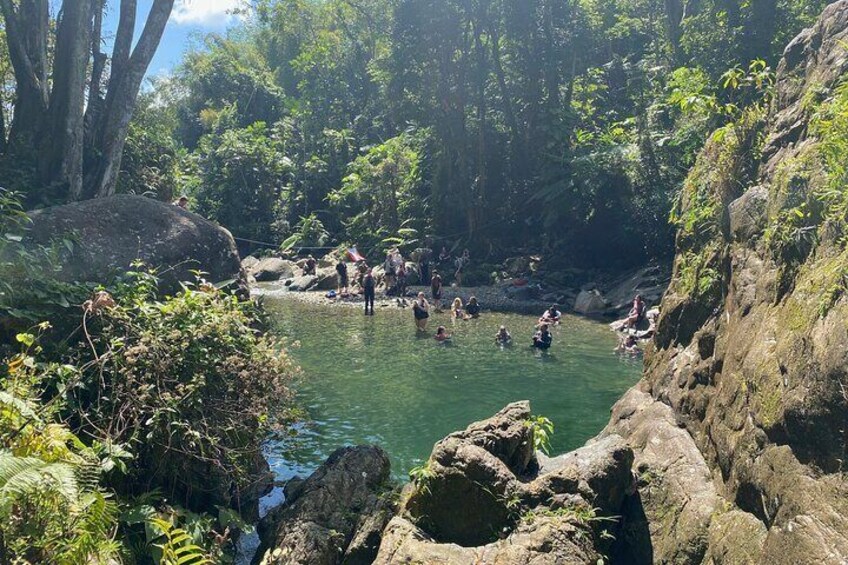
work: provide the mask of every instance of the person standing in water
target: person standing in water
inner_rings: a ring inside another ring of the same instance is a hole
[[[496,344],[503,346],[511,344],[512,338],[506,327],[502,325],[496,335],[495,340]]]
[[[471,296],[467,305],[466,306],[465,311],[468,317],[473,319],[479,318],[481,311],[481,307],[478,302],[476,296]]]
[[[436,312],[441,312],[442,284],[442,279],[438,272],[434,271],[430,282],[431,288],[431,293]]]
[[[376,290],[376,286],[372,271],[370,268],[363,277],[363,286],[365,301],[365,315],[374,315],[374,306]],[[370,306],[370,313],[369,310],[369,304]]]
[[[539,329],[533,337],[533,347],[542,350],[546,350],[550,348],[552,344],[553,338],[549,330],[548,324],[542,324]]]
[[[417,329],[422,332],[426,331],[427,322],[429,318],[429,304],[427,301],[423,292],[419,292],[417,299],[413,304],[413,311],[416,323]]]

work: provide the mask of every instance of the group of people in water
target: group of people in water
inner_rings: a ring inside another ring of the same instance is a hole
[[[561,322],[562,314],[556,305],[552,305],[539,319],[536,330],[532,338],[532,347],[541,350],[548,350],[552,346],[553,336],[550,330],[552,326],[557,325]],[[434,292],[432,298],[434,302],[432,308],[424,292],[420,292],[412,305],[412,310],[418,332],[426,332],[431,310],[438,314],[444,311],[440,308],[441,292]],[[475,296],[471,296],[465,305],[459,296],[453,300],[449,313],[453,322],[470,320],[480,318],[482,311],[482,307]],[[502,347],[512,345],[513,337],[505,326],[501,326],[495,337],[495,343]],[[452,337],[445,325],[439,325],[433,338],[440,343],[446,343],[451,341]]]
[[[423,292],[419,292],[411,306],[418,332],[426,332],[431,313],[443,313],[442,305],[444,282],[438,270],[431,270],[432,260],[429,250],[423,250],[418,257],[419,284],[429,285],[431,303]],[[396,296],[400,306],[408,306],[406,298],[408,290],[406,261],[398,249],[393,249],[388,252],[383,266],[384,274],[382,282],[385,286],[387,296]],[[614,329],[627,332],[616,349],[620,353],[636,354],[640,352],[638,340],[641,336],[636,329],[646,320],[647,306],[642,297],[637,295],[627,318],[613,325]],[[553,343],[551,328],[561,323],[563,313],[553,304],[539,318],[532,340],[532,347],[542,351],[550,349]],[[355,281],[361,289],[364,300],[365,315],[373,316],[378,282],[377,276],[364,260],[356,263],[357,276]],[[479,318],[483,309],[475,296],[470,296],[466,304],[458,295],[452,302],[449,310],[450,318],[455,322]],[[343,259],[336,264],[340,295],[347,296],[350,284],[348,265]],[[462,271],[470,261],[470,255],[467,249],[453,262],[456,269],[454,276],[457,286],[462,282]],[[495,337],[495,343],[501,346],[510,346],[513,339],[506,326],[501,326]],[[452,338],[445,325],[439,325],[433,338],[440,343],[450,342]],[[315,273],[317,262],[310,255],[303,269],[306,274]],[[452,259],[444,246],[438,258],[438,264],[443,265]],[[652,327],[647,331],[652,335]]]

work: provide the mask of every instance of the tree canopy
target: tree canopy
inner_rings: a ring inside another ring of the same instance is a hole
[[[108,60],[96,47],[83,54],[74,71],[75,99],[57,101],[71,84],[58,60],[71,52],[57,47],[71,28],[97,38],[102,2],[65,3],[53,26],[41,24],[35,41],[15,40],[15,24],[36,25],[26,10],[37,10],[46,0],[3,0],[12,75],[6,65],[6,106],[14,102],[14,119],[4,137],[6,162],[21,168],[21,141],[27,107],[74,109],[66,118],[85,132],[81,153],[43,151],[36,164],[39,193],[72,199],[107,195],[116,189],[168,197],[189,193],[197,210],[229,227],[236,236],[276,245],[310,238],[299,230],[319,231],[328,244],[357,243],[367,251],[379,251],[391,244],[470,246],[486,256],[524,250],[543,251],[569,265],[626,266],[671,253],[673,236],[668,217],[685,176],[710,131],[737,118],[743,107],[764,102],[783,46],[818,15],[825,0],[260,0],[229,34],[207,36],[168,78],[160,79],[141,100],[132,123],[114,118],[110,105],[126,110],[145,66],[144,37],[154,38],[161,19],[153,13],[133,53],[120,28],[114,54]],[[36,59],[40,80],[31,82],[19,54],[42,53],[50,44],[57,55]],[[56,146],[63,136],[28,136]],[[156,0],[163,18],[173,2]],[[83,113],[80,83],[90,87]],[[32,181],[8,174],[6,185]],[[129,14],[135,2],[124,0],[119,6]],[[86,16],[75,11],[91,4]]]

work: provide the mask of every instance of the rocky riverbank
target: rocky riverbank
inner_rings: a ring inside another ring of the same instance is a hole
[[[649,305],[656,305],[665,290],[668,280],[664,270],[657,266],[649,266],[628,273],[601,286],[589,282],[581,289],[558,292],[544,292],[528,285],[516,286],[512,283],[467,287],[445,286],[443,290],[442,307],[447,310],[454,298],[460,297],[465,305],[471,296],[475,296],[482,305],[484,310],[533,315],[541,315],[544,310],[555,303],[563,311],[594,317],[612,319],[626,315],[636,294],[642,294]],[[313,276],[303,276],[295,263],[288,263],[284,268],[285,272],[295,276],[271,282],[256,282],[252,285],[254,296],[282,294],[294,299],[330,306],[362,307],[363,300],[361,296],[327,298],[327,293],[336,289],[337,279],[334,272]],[[384,289],[379,288],[375,305],[378,309],[400,307],[397,297],[386,296]],[[412,285],[408,289],[407,302],[419,292],[424,292],[430,300],[430,287]],[[248,260],[247,266],[253,266],[250,272],[257,273],[255,262]],[[268,275],[258,277],[267,281]]]
[[[437,443],[427,463],[412,473],[414,480],[399,492],[387,483],[388,462],[384,453],[372,446],[340,449],[308,479],[294,487],[286,503],[267,517],[260,528],[263,544],[253,563],[265,565],[299,563],[391,564],[402,563],[438,563],[462,565],[469,563],[534,564],[592,563],[607,562],[614,550],[619,516],[634,484],[631,469],[634,454],[621,437],[610,435],[567,455],[549,459],[535,451],[537,433],[528,402],[512,403],[490,419],[475,423]]]
[[[848,96],[841,86],[848,72],[848,0],[828,5],[817,24],[791,42],[778,68],[774,101],[768,113],[752,111],[711,138],[684,186],[673,278],[663,300],[655,338],[647,352],[644,378],[615,405],[608,426],[582,449],[547,461],[535,451],[529,405],[518,403],[437,443],[426,465],[415,471],[396,503],[394,515],[381,532],[378,549],[364,562],[521,565],[575,563],[781,564],[848,564],[848,434],[848,336],[844,328],[848,311],[846,225],[843,200],[835,201],[831,138],[821,135],[821,116],[844,120]],[[258,563],[283,563],[288,540],[270,534]],[[342,563],[353,536],[345,534],[332,558],[303,563]],[[340,499],[359,523],[368,522],[368,505]],[[846,144],[844,129],[828,133]]]

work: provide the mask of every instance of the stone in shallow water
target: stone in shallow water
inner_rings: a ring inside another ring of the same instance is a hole
[[[293,491],[294,497],[283,505],[273,510],[260,522],[259,531],[262,543],[253,562],[265,565],[342,563],[352,540],[362,538],[352,548],[351,563],[366,563],[375,556],[377,544],[367,530],[382,530],[379,523],[369,523],[368,517],[380,512],[387,522],[388,516],[380,496],[384,492],[389,479],[390,465],[387,455],[380,448],[373,446],[359,446],[339,449],[316,471]]]

